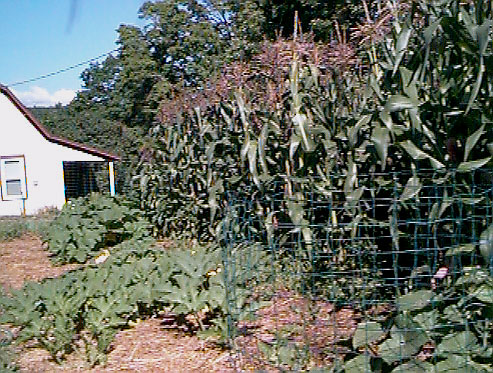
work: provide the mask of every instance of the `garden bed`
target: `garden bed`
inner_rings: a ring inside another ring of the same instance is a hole
[[[150,319],[141,322],[133,328],[121,331],[117,335],[113,344],[113,350],[109,353],[107,363],[103,366],[97,366],[91,369],[87,369],[83,351],[77,351],[70,355],[64,364],[59,365],[52,361],[47,351],[39,348],[25,348],[20,352],[18,361],[21,371],[30,372],[178,372],[229,372],[233,371],[228,363],[229,359],[229,352],[220,350],[212,344],[208,343],[197,338],[175,330],[167,330],[160,319]]]
[[[22,372],[182,372],[196,371],[211,372],[223,372],[234,371],[229,361],[229,352],[220,349],[217,345],[201,340],[182,331],[168,327],[158,317],[140,322],[131,329],[120,331],[113,342],[107,363],[103,366],[98,366],[92,369],[87,368],[84,352],[76,348],[74,352],[60,366],[51,360],[48,352],[29,342],[17,348],[17,362]],[[55,266],[50,262],[49,254],[43,247],[41,240],[32,234],[23,236],[0,244],[0,284],[5,291],[21,288],[25,281],[38,281],[45,278],[58,276],[69,270],[74,269],[81,265],[74,264],[59,266]]]

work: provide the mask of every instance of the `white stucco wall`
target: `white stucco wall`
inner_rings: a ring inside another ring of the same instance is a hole
[[[27,200],[6,201],[0,200],[0,216],[22,214],[24,207],[27,214],[33,214],[46,207],[53,207],[61,208],[65,202],[63,174],[63,161],[104,161],[104,159],[81,151],[50,142],[45,139],[42,135],[5,95],[0,93],[0,156],[17,156],[24,155],[25,160],[27,187]]]

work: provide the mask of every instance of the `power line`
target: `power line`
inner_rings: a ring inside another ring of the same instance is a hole
[[[79,67],[95,61],[100,59],[101,58],[109,55],[119,50],[120,49],[114,49],[114,50],[104,53],[96,57],[90,59],[68,67],[46,74],[42,75],[38,77],[25,80],[17,82],[7,85],[7,87],[12,87],[25,84],[51,77],[57,75],[61,73],[66,72]]]

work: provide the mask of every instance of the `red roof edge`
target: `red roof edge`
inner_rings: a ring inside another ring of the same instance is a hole
[[[121,160],[121,157],[101,150],[71,141],[54,135],[49,132],[37,119],[21,102],[6,86],[0,84],[0,92],[6,95],[8,98],[16,107],[31,123],[41,134],[44,138],[53,143],[65,146],[70,148],[88,153],[92,155],[98,156],[110,161],[117,161]]]

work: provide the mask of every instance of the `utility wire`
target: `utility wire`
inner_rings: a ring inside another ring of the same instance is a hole
[[[110,55],[115,52],[119,50],[118,48],[111,51],[102,54],[96,57],[90,59],[68,67],[46,74],[42,75],[38,77],[20,81],[7,85],[7,87],[12,87],[25,84],[51,77],[71,70],[87,64],[95,61],[98,60],[103,57]]]

